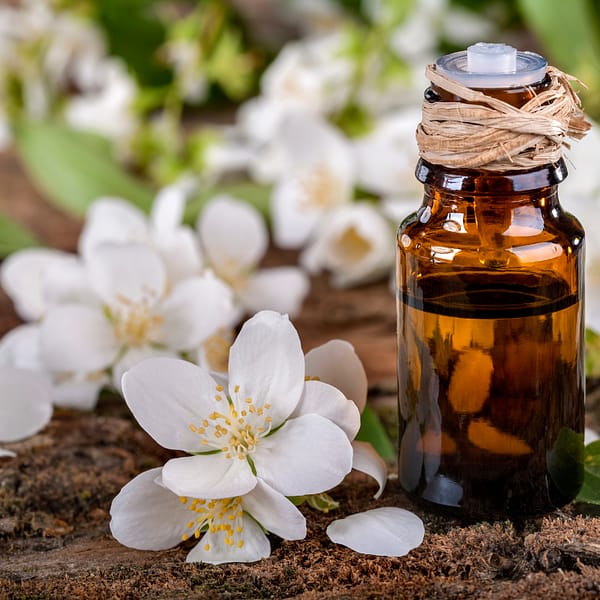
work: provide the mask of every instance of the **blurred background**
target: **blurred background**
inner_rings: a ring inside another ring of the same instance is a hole
[[[427,86],[423,68],[437,57],[479,41],[502,42],[541,53],[554,65],[580,79],[577,86],[590,119],[600,118],[600,1],[589,0],[339,0],[1,0],[0,5],[0,257],[33,245],[47,245],[75,251],[82,220],[95,199],[116,195],[147,212],[160,188],[194,179],[183,221],[193,225],[207,200],[226,193],[257,207],[271,228],[275,245],[312,273],[329,270],[333,286],[348,287],[388,277],[393,260],[393,234],[401,217],[418,207],[422,192],[413,175],[418,156],[414,137],[423,91]],[[588,281],[592,287],[597,277],[596,256],[600,256],[600,236],[595,235],[600,198],[600,140],[595,125],[589,136],[566,154],[571,176],[561,188],[562,203],[582,219],[588,230]],[[303,235],[289,236],[301,217],[289,209],[289,191],[304,176],[311,218],[303,220]],[[336,217],[332,209],[359,201],[362,214]],[[31,183],[55,212],[38,205],[30,207]],[[600,331],[600,310],[588,303],[589,326]],[[322,226],[323,214],[336,225]],[[334,245],[337,255],[324,251]]]

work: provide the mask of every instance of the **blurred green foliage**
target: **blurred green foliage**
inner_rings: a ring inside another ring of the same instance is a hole
[[[580,90],[584,106],[589,115],[596,119],[600,119],[600,2],[589,0],[577,0],[573,2],[566,2],[559,0],[519,0],[518,4],[525,23],[538,39],[550,63],[581,80],[588,88]]]
[[[126,199],[143,210],[149,211],[153,199],[154,193],[147,185],[126,172],[113,158],[110,146],[104,139],[96,135],[73,130],[61,123],[50,121],[36,121],[23,119],[14,126],[15,140],[20,156],[34,180],[55,203],[72,214],[83,215],[92,202],[101,196],[116,196]]]
[[[42,245],[34,235],[4,215],[0,214],[0,259],[13,252],[30,247]]]

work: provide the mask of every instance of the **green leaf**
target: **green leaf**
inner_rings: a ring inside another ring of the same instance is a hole
[[[109,145],[100,137],[71,129],[63,124],[51,121],[31,121],[23,120],[15,125],[15,140],[21,158],[30,174],[45,194],[60,207],[74,214],[83,215],[91,203],[99,197],[111,195],[123,198],[142,209],[149,211],[154,195],[146,185],[123,170],[111,156]]]
[[[600,505],[600,439],[587,445],[584,450],[583,462],[584,466],[584,478],[583,485],[577,497],[577,501]]]
[[[237,182],[208,188],[204,190],[195,198],[188,203],[184,218],[185,222],[193,224],[207,202],[216,196],[222,194],[230,195],[239,200],[242,200],[253,206],[268,220],[269,216],[269,209],[271,190],[270,186],[262,185],[249,182]]]
[[[594,13],[589,0],[579,0],[575,2],[565,2],[561,0],[519,0],[518,5],[526,23],[541,41],[548,58],[560,68],[577,77],[588,86],[588,90],[581,91],[586,109],[595,115],[600,117],[600,100],[598,96],[600,89],[600,38]]]
[[[339,503],[326,493],[322,493],[316,494],[309,495],[305,497],[306,501],[311,508],[318,510],[324,513],[328,513],[330,510],[334,510],[339,508]]]
[[[13,252],[26,248],[41,245],[34,235],[4,215],[0,214],[0,257],[4,257]]]
[[[96,4],[96,16],[107,36],[110,53],[121,57],[135,74],[140,84],[148,86],[158,86],[168,84],[172,78],[171,72],[159,60],[157,54],[166,37],[165,27],[158,16],[157,0],[98,0]]]
[[[547,454],[547,459],[548,471],[553,482],[561,493],[566,497],[573,497],[580,489],[582,485],[584,477],[584,470],[583,466],[584,458],[584,449],[583,434],[579,434],[566,427],[562,427],[552,448]]]
[[[362,441],[370,442],[378,453],[386,460],[393,460],[395,457],[395,451],[385,430],[377,414],[368,406],[366,406],[361,416],[361,427],[355,439]]]

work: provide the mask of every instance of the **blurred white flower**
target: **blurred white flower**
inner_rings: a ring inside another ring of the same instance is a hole
[[[336,32],[287,43],[265,72],[261,80],[261,95],[244,102],[238,111],[236,127],[244,144],[250,151],[248,168],[252,177],[260,182],[273,182],[281,173],[287,161],[279,147],[278,133],[287,127],[282,122],[292,113],[305,113],[316,118],[342,109],[348,101],[351,90],[354,67],[352,60],[342,54],[345,41],[343,34]],[[281,143],[286,144],[285,138]]]
[[[283,106],[287,109],[313,111],[317,113],[329,113],[340,108],[346,103],[351,87],[351,79],[354,71],[352,61],[343,56],[342,50],[345,40],[342,33],[336,32],[330,34],[312,37],[288,43],[280,52],[264,73],[261,82],[261,91],[263,96],[273,103]]]
[[[422,543],[425,531],[422,520],[416,515],[404,509],[393,507],[382,507],[351,515],[345,518],[334,521],[327,528],[327,534],[333,542],[344,545],[359,553],[381,556],[403,556]]]
[[[12,118],[22,112],[37,119],[47,117],[66,100],[68,117],[71,122],[102,133],[119,140],[131,133],[134,120],[130,105],[135,89],[135,85],[120,63],[107,57],[107,51],[100,28],[91,21],[78,17],[68,10],[62,10],[45,1],[23,1],[0,5],[0,118]],[[5,121],[0,128],[7,135],[9,127]],[[96,100],[92,106],[87,105],[91,96]],[[18,96],[13,93],[17,86],[21,90]],[[86,98],[82,105],[78,102],[80,98]]]
[[[306,376],[309,380],[316,380],[331,385],[341,391],[346,399],[353,401],[361,414],[366,406],[368,387],[367,377],[362,363],[351,344],[342,340],[334,339],[309,351],[305,356]],[[354,440],[358,429],[350,428],[347,432],[353,448],[353,468],[369,475],[375,479],[378,485],[378,489],[374,497],[379,498],[385,487],[387,479],[387,465],[370,443]],[[293,415],[314,412],[330,419],[342,427],[347,423],[351,422],[347,417],[341,418],[350,408],[341,401],[337,405],[320,401],[316,403],[303,396]]]
[[[204,499],[179,497],[161,484],[161,469],[153,469],[139,475],[125,486],[112,502],[110,527],[112,535],[121,543],[129,547],[145,550],[159,550],[170,548],[187,539],[196,539],[199,543],[188,553],[186,562],[201,562],[213,564],[232,562],[253,562],[270,556],[270,544],[265,532],[271,532],[285,539],[295,540],[304,538],[306,534],[305,518],[289,500],[259,480],[253,490],[244,495],[222,499]]]
[[[422,197],[422,185],[416,180],[414,172],[419,156],[415,138],[416,129],[421,119],[421,109],[416,107],[394,111],[379,120],[373,130],[367,135],[354,140],[353,145],[356,158],[357,183],[362,189],[384,196],[405,196],[413,199]]]
[[[228,389],[213,379],[208,372],[188,362],[163,358],[149,359],[135,366],[124,375],[122,385],[127,404],[140,424],[158,443],[167,448],[185,450],[194,456],[172,459],[163,467],[162,478],[164,485],[177,494],[188,497],[213,499],[240,496],[254,489],[260,481],[287,497],[323,492],[338,484],[351,469],[352,453],[350,442],[342,429],[329,420],[316,414],[305,414],[295,418],[290,418],[301,397],[316,394],[328,403],[330,395],[341,396],[341,392],[326,384],[315,381],[305,382],[304,358],[297,333],[287,317],[264,310],[245,323],[230,351]]]
[[[99,391],[106,385],[110,383],[110,379],[106,371],[80,372],[50,371],[42,358],[41,347],[41,326],[37,324],[25,324],[12,329],[0,339],[0,364],[30,370],[46,376],[52,385],[52,403],[57,406],[82,410],[92,410],[96,403]]]
[[[194,185],[192,180],[184,179],[162,189],[155,198],[149,219],[141,210],[126,201],[118,198],[101,198],[95,201],[88,210],[85,223],[78,244],[80,254],[85,260],[97,246],[106,242],[135,242],[146,245],[159,253],[166,266],[169,285],[200,274],[203,266],[202,257],[195,233],[191,228],[181,224],[188,194],[193,190]]]
[[[49,382],[43,374],[8,366],[0,366],[0,442],[8,443],[20,440],[36,433],[48,424],[52,415],[51,392],[51,387]],[[0,456],[15,456],[14,452],[0,448]]]
[[[271,207],[274,240],[277,245],[284,248],[299,248],[305,244],[324,216],[333,209],[351,202],[354,183],[355,169],[354,158],[350,144],[343,134],[322,118],[305,113],[289,114],[282,123],[277,142],[283,157],[283,171],[272,192]]]
[[[594,123],[585,138],[573,144],[571,148],[566,152],[566,158],[569,165],[569,175],[559,187],[560,202],[564,209],[576,216],[583,226],[585,231],[586,256],[585,315],[586,325],[600,333],[600,225],[599,221],[600,209],[600,172],[597,167],[595,158],[600,152],[600,129],[598,124]]]
[[[391,226],[386,220],[372,205],[365,203],[357,203],[339,208],[322,220],[309,245],[300,255],[300,262],[310,273],[317,273],[324,269],[332,273],[332,285],[340,287],[346,287],[376,280],[389,273],[394,260],[394,237]]]
[[[41,346],[43,362],[50,372],[89,373],[113,368],[116,388],[124,370],[146,357],[161,355],[173,356],[186,351],[195,351],[200,344],[220,328],[230,326],[233,313],[231,289],[210,274],[188,278],[177,283],[169,289],[166,269],[159,255],[147,246],[131,243],[125,244],[107,243],[95,248],[86,259],[86,269],[90,283],[100,300],[99,305],[65,304],[55,306],[48,311],[41,325]]]
[[[278,267],[262,269],[257,268],[268,248],[268,232],[263,219],[258,211],[248,204],[227,196],[218,196],[208,203],[199,217],[197,227],[206,258],[213,271],[234,290],[236,301],[242,313],[252,314],[264,309],[269,309],[288,314],[292,317],[298,313],[310,286],[308,278],[303,271],[296,267]]]
[[[126,154],[129,142],[137,128],[137,119],[133,107],[133,102],[137,93],[137,89],[135,83],[122,63],[115,59],[110,59],[95,67],[94,73],[95,79],[94,83],[82,93],[69,99],[66,104],[64,111],[65,120],[73,127],[99,133],[107,137],[117,144],[117,150],[122,154]]]
[[[83,265],[77,255],[53,249],[39,248],[31,248],[15,252],[8,256],[0,267],[0,284],[14,304],[16,311],[24,321],[33,321],[42,318],[50,306],[66,302],[94,303],[95,296],[88,284]]]

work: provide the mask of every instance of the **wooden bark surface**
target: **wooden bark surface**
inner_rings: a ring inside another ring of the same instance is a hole
[[[523,522],[480,523],[469,525],[431,515],[410,505],[393,478],[381,499],[374,501],[375,484],[365,476],[353,474],[331,494],[342,504],[340,510],[327,515],[303,508],[308,520],[308,536],[304,541],[288,542],[272,537],[272,556],[258,564],[213,566],[184,564],[189,545],[162,552],[140,552],[123,547],[111,538],[108,527],[110,502],[124,484],[141,471],[163,464],[172,454],[156,445],[135,423],[121,400],[105,395],[94,412],[85,414],[57,409],[50,425],[36,436],[12,446],[18,457],[0,460],[0,598],[299,598],[310,600],[317,598],[596,598],[600,596],[600,520],[588,506],[571,505],[562,512]],[[331,290],[325,277],[314,279],[311,294],[296,322],[306,350],[337,336],[351,341],[365,364],[370,383],[380,402],[392,407],[395,372],[395,323],[393,297],[386,282],[351,290]],[[331,519],[385,504],[415,509],[425,520],[426,536],[423,545],[403,558],[365,557],[330,542],[324,532]],[[0,210],[33,228],[46,244],[73,251],[81,224],[50,206],[33,188],[13,155],[0,156]],[[0,298],[0,334],[19,323],[4,294]],[[293,254],[271,251],[266,262],[280,265],[294,259]]]

